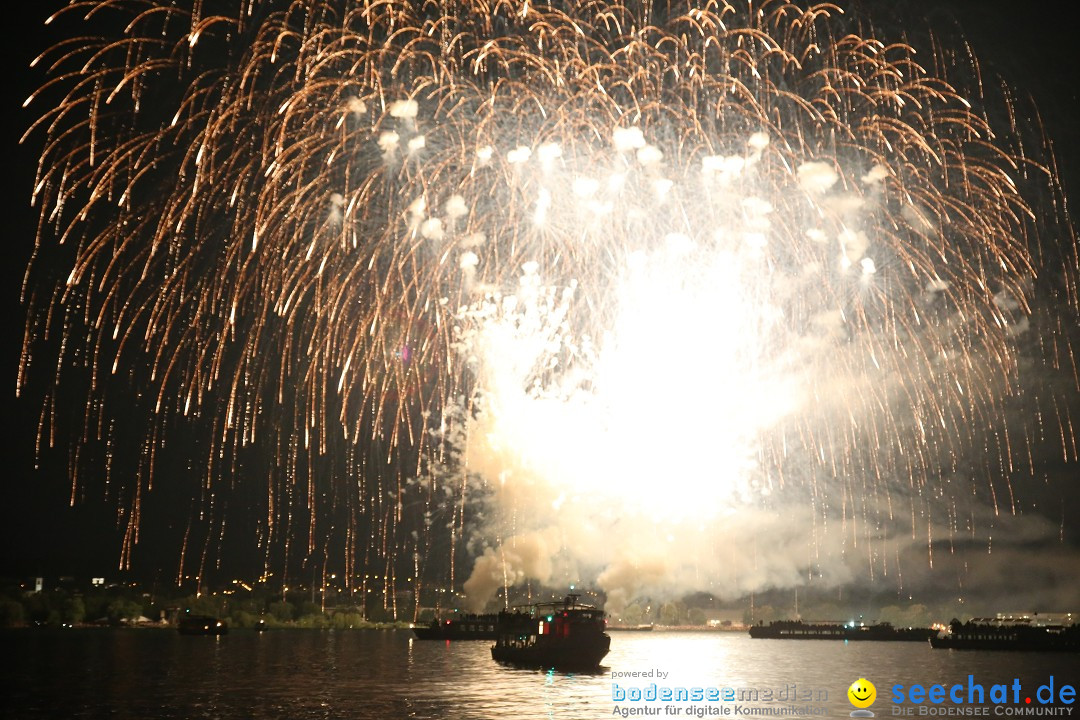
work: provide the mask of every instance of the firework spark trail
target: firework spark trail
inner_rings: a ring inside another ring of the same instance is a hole
[[[1025,327],[1043,249],[1033,241],[1034,214],[1018,185],[1057,186],[1043,167],[996,139],[987,120],[951,84],[921,68],[911,48],[865,37],[831,4],[803,10],[778,2],[656,6],[651,3],[358,3],[309,0],[271,11],[243,2],[195,5],[195,11],[155,3],[75,2],[67,14],[119,11],[131,18],[123,35],[63,43],[44,55],[63,98],[37,125],[47,135],[34,196],[43,221],[24,293],[29,312],[18,390],[50,337],[62,337],[53,375],[59,389],[75,374],[88,377],[85,431],[73,443],[109,442],[124,390],[137,392],[149,423],[136,475],[119,490],[128,563],[159,451],[175,425],[209,428],[198,495],[206,548],[225,531],[225,499],[266,474],[257,539],[269,566],[300,556],[323,564],[344,562],[380,577],[389,598],[398,556],[411,559],[448,538],[452,567],[470,535],[473,554],[496,557],[496,536],[564,546],[547,519],[521,520],[537,502],[567,513],[586,496],[679,522],[687,503],[656,504],[648,489],[666,474],[704,502],[693,523],[794,486],[818,499],[813,524],[862,512],[869,527],[897,495],[913,519],[933,497],[934,475],[971,445],[1017,387],[1017,337]],[[67,276],[54,287],[34,279],[45,258],[64,256],[56,242],[75,247]],[[44,405],[39,444],[54,444],[56,389]],[[490,524],[468,520],[468,500],[490,494]],[[1076,306],[1076,257],[1068,256],[1063,291]],[[1058,414],[1060,435],[1072,439],[1071,419]]]

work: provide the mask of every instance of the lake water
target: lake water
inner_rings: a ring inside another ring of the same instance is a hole
[[[1063,684],[1080,685],[1080,659],[1075,654],[933,651],[926,643],[753,640],[741,633],[644,632],[614,633],[603,671],[595,674],[548,673],[501,666],[491,660],[488,641],[416,641],[406,631],[272,631],[262,634],[238,631],[223,637],[188,637],[169,630],[27,630],[1,631],[0,718],[110,718],[148,720],[167,718],[248,718],[386,720],[401,718],[505,719],[558,718],[581,720],[615,717],[615,709],[655,709],[663,717],[737,717],[751,707],[771,712],[784,707],[804,708],[818,716],[847,717],[853,709],[845,694],[852,681],[865,676],[877,686],[878,699],[872,707],[877,717],[893,716],[898,708],[889,701],[893,685],[964,684],[990,685],[1021,683],[1020,706],[986,703],[988,717],[1001,717],[1006,708],[1024,709],[1024,700],[1053,677],[1057,694]],[[613,701],[613,683],[626,687],[728,687],[758,701],[673,703],[669,712],[661,702]],[[814,702],[777,700],[813,691]],[[612,677],[612,673],[654,673],[653,677]],[[1035,697],[1029,709],[1062,711],[1070,707],[1042,708]],[[773,692],[773,702],[762,700],[767,689]],[[920,707],[908,705],[916,718]]]

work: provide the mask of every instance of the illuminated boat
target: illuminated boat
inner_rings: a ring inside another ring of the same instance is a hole
[[[187,635],[223,635],[228,633],[228,627],[225,621],[211,616],[197,615],[186,615],[179,620],[178,625],[178,630],[180,634]]]
[[[472,614],[453,617],[449,619],[435,619],[429,625],[415,626],[411,628],[416,637],[423,640],[493,640],[497,638],[498,634],[497,628],[500,615],[494,614]]]
[[[949,631],[930,639],[931,647],[938,649],[1080,652],[1080,626],[1071,624],[1041,624],[1024,617],[1015,621],[1003,621],[999,619],[976,619],[964,624],[954,620],[950,625]]]
[[[491,650],[493,660],[521,666],[575,670],[595,670],[609,651],[611,638],[605,631],[604,612],[594,607],[577,603],[578,595],[568,595],[562,602],[544,603],[533,605],[524,610],[500,613],[497,639]]]
[[[759,624],[750,628],[749,633],[752,638],[765,639],[877,641],[902,641],[925,642],[937,633],[931,628],[897,628],[888,623],[867,626],[853,623],[804,623],[800,621],[776,621],[767,625]]]

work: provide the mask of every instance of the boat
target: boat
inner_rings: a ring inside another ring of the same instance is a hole
[[[610,649],[610,637],[605,631],[606,622],[603,611],[591,606],[578,603],[578,596],[570,594],[562,602],[541,603],[499,614],[497,639],[491,650],[492,658],[499,662],[528,667],[552,668],[563,670],[596,670]]]
[[[429,625],[415,625],[411,628],[417,639],[428,640],[493,640],[497,638],[499,614],[466,614],[450,618],[433,620]]]
[[[610,632],[612,631],[629,632],[640,632],[653,631],[655,627],[651,624],[640,624],[636,625],[608,625],[606,629]]]
[[[199,615],[187,615],[179,619],[178,626],[178,630],[180,634],[187,635],[223,635],[228,633],[228,627],[226,622],[222,620],[211,616]]]
[[[966,623],[952,622],[948,631],[930,638],[930,645],[936,649],[973,650],[1041,651],[1080,652],[1080,626],[1069,624],[1038,624],[1030,621],[1004,622],[998,620],[976,619]]]
[[[776,621],[765,625],[761,623],[750,627],[749,632],[751,638],[799,640],[895,641],[927,642],[937,632],[930,628],[897,628],[888,623],[869,625],[850,623],[805,623],[800,620],[794,621]]]

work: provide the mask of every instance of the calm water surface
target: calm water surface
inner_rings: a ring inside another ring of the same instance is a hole
[[[635,705],[612,702],[612,685],[711,686],[736,688],[826,690],[827,717],[848,717],[847,685],[864,675],[878,687],[877,717],[890,716],[889,689],[894,684],[966,683],[969,674],[982,684],[1011,683],[1015,676],[1032,691],[1053,675],[1057,684],[1080,685],[1080,660],[1075,655],[937,651],[922,643],[901,643],[753,640],[741,633],[613,633],[612,648],[602,672],[593,675],[552,673],[506,667],[491,661],[488,641],[416,641],[406,631],[273,631],[262,634],[239,631],[224,637],[187,637],[168,630],[22,630],[1,632],[0,714],[1,718],[135,718],[149,720],[169,718],[256,718],[390,720],[397,718],[576,719],[609,718],[614,707]],[[668,678],[612,678],[612,672],[669,672]]]

